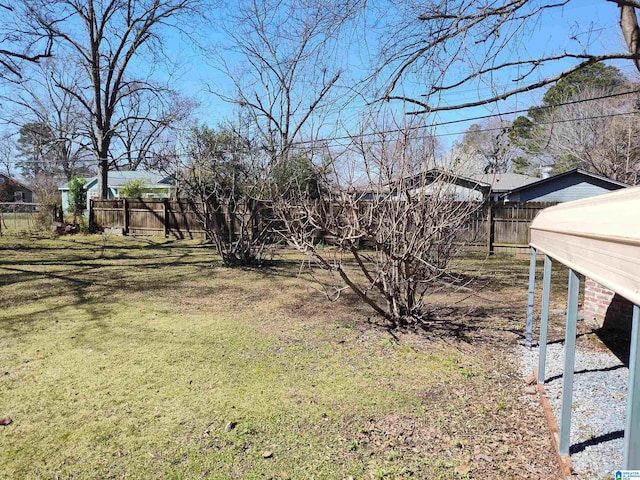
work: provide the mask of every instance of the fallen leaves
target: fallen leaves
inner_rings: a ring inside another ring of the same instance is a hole
[[[467,464],[461,464],[463,465],[459,465],[454,468],[455,473],[459,475],[465,475],[471,471],[471,467]]]

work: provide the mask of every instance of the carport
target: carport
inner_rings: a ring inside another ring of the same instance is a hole
[[[567,458],[569,453],[578,308],[579,274],[592,279],[633,303],[633,310],[629,364],[629,376],[623,449],[623,470],[640,470],[640,292],[640,187],[634,187],[613,193],[567,203],[545,209],[534,220],[530,229],[530,244],[531,250],[526,338],[528,344],[532,344],[536,255],[544,255],[544,267],[539,346],[538,385],[544,385],[552,263],[558,262],[569,267],[568,292],[562,385],[561,412],[559,426],[558,450],[561,457]]]

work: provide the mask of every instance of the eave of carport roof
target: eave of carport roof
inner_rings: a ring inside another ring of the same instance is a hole
[[[530,229],[530,245],[538,251],[542,252],[626,298],[635,304],[640,306],[640,186],[586,199],[570,202],[543,210],[532,223]]]

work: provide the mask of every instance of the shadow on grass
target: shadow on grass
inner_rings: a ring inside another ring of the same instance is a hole
[[[25,285],[12,293],[13,298],[0,300],[0,304],[29,302],[34,282],[39,290],[38,301],[64,294],[72,298],[68,306],[74,305],[84,310],[90,320],[99,320],[110,307],[104,297],[123,298],[130,294],[147,294],[151,296],[168,292],[174,292],[187,282],[201,279],[206,274],[211,275],[221,264],[213,245],[172,239],[124,238],[108,239],[106,246],[102,238],[94,237],[69,240],[65,239],[27,242],[21,246],[16,240],[0,245],[0,250],[12,250],[14,254],[0,261],[0,286]],[[493,345],[504,344],[505,340],[514,342],[524,338],[524,311],[521,305],[500,297],[502,290],[509,289],[520,283],[525,291],[528,272],[528,261],[509,257],[456,259],[457,277],[450,287],[441,289],[440,295],[447,297],[449,288],[458,295],[454,301],[434,303],[423,320],[408,327],[429,337],[444,337],[467,343],[482,342]],[[240,272],[251,272],[264,279],[276,282],[280,278],[296,279],[301,277],[300,260],[276,256],[260,267],[235,267]],[[344,290],[340,295],[340,302],[348,308],[363,326],[390,331],[389,326],[381,319],[353,293]],[[235,297],[259,302],[263,293],[244,288],[234,283]],[[470,287],[470,295],[483,302],[483,306],[469,306],[458,300],[463,294],[455,289]],[[309,289],[293,296],[293,302],[299,310],[309,301]],[[203,286],[199,297],[220,294],[219,288],[208,289]],[[27,322],[28,318],[19,315],[5,317],[5,322]],[[327,301],[326,312],[331,312],[331,303]],[[51,283],[49,287],[42,288],[42,281]],[[473,290],[480,290],[485,299]],[[188,302],[198,301],[196,296]],[[99,258],[102,251],[106,258]],[[330,313],[327,320],[332,321]]]
[[[190,245],[149,251],[143,248],[156,242],[135,242],[139,244],[114,245],[102,259],[99,255],[99,248],[88,241],[39,240],[31,244],[31,240],[21,239],[26,245],[17,245],[15,238],[2,244],[0,249],[10,251],[12,255],[3,255],[0,261],[0,288],[6,288],[0,297],[0,307],[3,312],[0,319],[3,331],[15,336],[28,331],[30,326],[72,307],[76,308],[89,323],[106,328],[106,324],[101,321],[113,311],[111,303],[131,295],[143,293],[152,297],[164,291],[174,291],[176,286],[192,279],[203,277],[201,268],[212,267],[212,261],[201,254],[194,255]]]

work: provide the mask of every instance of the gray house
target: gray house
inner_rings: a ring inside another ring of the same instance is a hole
[[[502,197],[505,203],[510,202],[564,202],[586,198],[606,193],[628,187],[627,184],[579,169],[575,169],[512,189]]]
[[[472,179],[491,186],[490,191],[491,201],[496,202],[497,203],[500,199],[505,194],[517,188],[530,184],[539,180],[540,178],[521,174],[511,173],[486,173],[471,176]]]
[[[456,201],[483,201],[488,197],[491,187],[489,182],[481,181],[475,178],[471,178],[463,176],[438,168],[434,168],[411,176],[404,177],[385,186],[396,195],[402,195],[402,191],[426,194],[427,196],[436,195],[445,195]],[[434,184],[438,185],[434,188]]]

